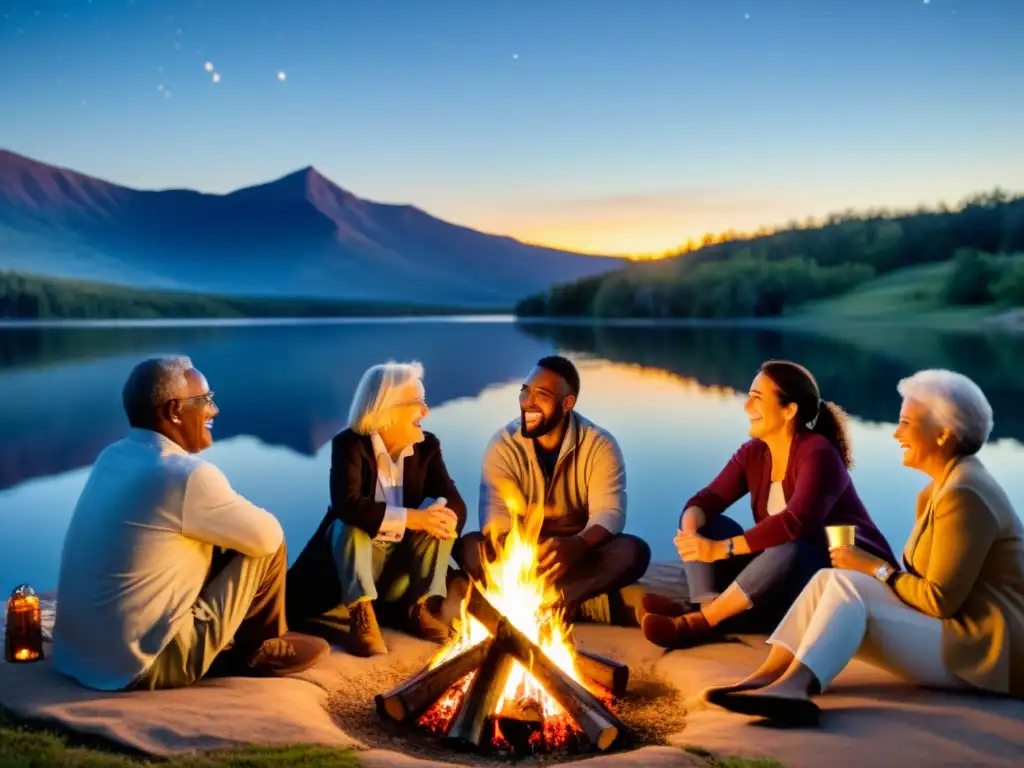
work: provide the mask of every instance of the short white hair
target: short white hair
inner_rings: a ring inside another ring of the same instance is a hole
[[[130,425],[147,424],[155,410],[173,398],[189,385],[184,373],[194,368],[191,359],[183,355],[166,355],[145,360],[136,365],[129,374],[122,391],[122,401]]]
[[[922,404],[938,426],[948,429],[956,436],[960,452],[965,455],[976,454],[987,441],[993,428],[993,410],[981,388],[970,378],[957,372],[943,369],[929,369],[920,371],[900,381],[897,388],[904,400],[912,399]]]
[[[392,422],[390,411],[398,402],[398,392],[409,383],[423,381],[424,369],[420,362],[400,363],[389,361],[371,367],[363,375],[355,391],[349,414],[349,426],[358,434],[367,435],[386,429]]]

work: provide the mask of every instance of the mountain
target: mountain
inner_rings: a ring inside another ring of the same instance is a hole
[[[237,295],[400,301],[442,305],[511,306],[516,300],[554,285],[617,269],[624,261],[529,245],[508,237],[491,235],[442,221],[413,206],[373,203],[341,188],[310,166],[271,182],[219,195],[186,190],[138,191],[0,149],[0,268],[22,272],[124,284],[140,287]]]

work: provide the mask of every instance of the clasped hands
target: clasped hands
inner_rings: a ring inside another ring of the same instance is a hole
[[[718,541],[709,539],[695,532],[691,533],[679,529],[673,540],[680,558],[683,562],[713,562],[728,558],[728,540]]]
[[[411,530],[423,531],[433,537],[442,540],[452,539],[456,537],[458,519],[456,513],[446,506],[446,500],[439,499],[420,509],[408,509],[406,517],[406,527]]]
[[[538,552],[538,574],[551,583],[555,582],[567,573],[571,567],[581,560],[588,550],[588,546],[585,540],[579,535],[551,537],[541,543]]]

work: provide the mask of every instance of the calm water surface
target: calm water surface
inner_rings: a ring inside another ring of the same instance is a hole
[[[345,424],[348,404],[362,371],[386,359],[423,361],[431,412],[424,426],[440,436],[448,465],[470,508],[470,527],[475,529],[481,453],[499,426],[518,415],[517,394],[521,381],[537,358],[557,350],[574,358],[581,368],[582,388],[577,410],[615,433],[625,454],[629,493],[628,529],[648,539],[658,559],[676,558],[671,542],[681,503],[716,474],[746,435],[743,395],[760,362],[773,356],[801,360],[815,372],[826,398],[838,402],[850,413],[857,464],[853,474],[860,494],[895,549],[900,550],[911,528],[915,495],[928,480],[901,465],[898,447],[890,437],[900,404],[895,387],[899,378],[923,367],[950,367],[970,375],[984,387],[996,412],[995,438],[980,455],[1008,492],[1019,513],[1024,509],[1024,380],[1020,377],[1024,339],[1007,336],[947,335],[932,331],[883,329],[822,333],[713,328],[602,328],[530,325],[501,321],[410,321],[314,325],[229,325],[198,327],[0,329],[0,591],[28,581],[40,591],[55,587],[65,527],[96,454],[127,430],[119,399],[122,383],[134,363],[149,355],[170,352],[187,353],[208,378],[221,410],[215,429],[216,444],[204,454],[223,469],[237,490],[281,518],[294,557],[300,551],[327,505],[331,439]],[[730,513],[749,525],[749,504],[743,500]]]

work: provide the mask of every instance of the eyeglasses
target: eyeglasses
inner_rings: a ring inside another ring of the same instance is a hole
[[[205,401],[206,404],[212,405],[214,401],[214,393],[212,390],[205,393],[186,398],[175,398],[182,402],[186,402],[194,400],[198,400]]]

